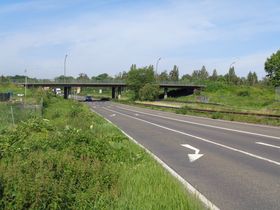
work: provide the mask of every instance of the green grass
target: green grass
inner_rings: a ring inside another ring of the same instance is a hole
[[[267,113],[276,114],[280,114],[280,102],[276,101],[275,90],[273,87],[259,86],[243,86],[229,85],[221,83],[208,83],[206,88],[201,93],[202,96],[206,96],[210,103],[218,103],[224,106],[218,106],[206,104],[193,104],[189,106],[196,108],[205,108],[221,110],[249,111],[254,112]],[[170,98],[167,100],[174,101],[180,101],[184,102],[189,101],[197,101],[197,96],[192,95],[188,96],[174,98]]]
[[[280,126],[280,119],[278,118],[273,118],[265,117],[250,115],[230,114],[225,114],[218,111],[216,112],[210,113],[204,112],[200,112],[193,110],[191,110],[186,106],[182,108],[178,109],[162,107],[147,105],[146,105],[135,103],[131,101],[118,101],[116,102],[121,103],[140,107],[144,108],[148,108],[150,109],[164,111],[170,112],[178,114],[189,115],[197,116],[206,117],[214,119],[219,119],[231,121],[245,122],[259,124],[269,125],[276,126]]]
[[[18,97],[17,94],[23,94],[25,90],[24,91],[24,87],[18,86],[8,83],[6,84],[0,84],[0,92],[3,93],[8,92],[12,92],[13,94],[10,101],[6,102],[0,102],[0,130],[5,129],[8,127],[13,125],[12,112],[13,114],[15,124],[28,119],[31,117],[38,116],[42,115],[41,114],[40,103],[41,103],[42,95],[42,91],[38,90],[27,89],[27,93],[26,102],[25,100],[24,102],[24,97]]]
[[[23,121],[35,116],[39,116],[41,115],[41,111],[40,108],[24,107],[24,105],[19,103],[6,103],[0,102],[0,131],[9,127],[9,126],[13,126],[13,119],[15,123],[20,123],[18,122]]]
[[[182,185],[159,165],[142,149],[133,143],[115,127],[97,115],[91,112],[87,106],[70,100],[64,100],[49,95],[45,96],[43,117],[32,117],[27,120],[0,132],[0,209],[135,209],[203,209],[202,204],[186,192]]]

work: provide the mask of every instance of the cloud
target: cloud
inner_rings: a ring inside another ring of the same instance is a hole
[[[216,68],[222,73],[226,72],[230,63],[234,58],[239,57],[235,70],[241,75],[246,75],[249,70],[257,71],[259,74],[263,74],[263,60],[271,54],[275,48],[269,46],[262,50],[254,51],[250,49],[252,40],[258,34],[264,33],[264,30],[275,31],[275,24],[279,19],[266,18],[260,28],[257,24],[259,22],[243,11],[228,10],[231,7],[236,8],[236,6],[223,3],[210,1],[187,2],[183,1],[169,1],[149,8],[144,5],[135,5],[128,7],[120,7],[113,9],[97,9],[76,14],[69,18],[63,18],[47,23],[35,25],[30,30],[20,29],[7,35],[3,34],[0,45],[5,50],[0,51],[0,69],[4,70],[4,74],[13,74],[20,73],[27,67],[31,76],[51,78],[63,73],[63,61],[65,53],[69,54],[67,65],[67,74],[76,76],[81,72],[85,72],[91,76],[106,72],[112,75],[116,74],[120,71],[127,70],[132,63],[142,66],[154,64],[159,56],[163,58],[158,69],[171,69],[174,64],[180,65],[181,74],[190,73],[193,69],[197,69],[204,65],[209,66],[209,70]],[[235,12],[247,20],[234,16]],[[242,49],[243,43],[247,43],[246,50]],[[49,9],[53,8],[57,9],[53,4],[49,4]],[[17,5],[14,9],[24,9],[26,5],[22,8]],[[227,15],[223,8],[228,9]],[[12,12],[13,5],[10,9]],[[40,4],[36,6],[40,8]]]

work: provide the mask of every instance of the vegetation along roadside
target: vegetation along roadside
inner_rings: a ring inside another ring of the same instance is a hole
[[[89,110],[87,106],[71,100],[66,100],[47,94],[44,98],[43,116],[31,116],[27,119],[5,129],[0,132],[0,209],[203,209],[202,204],[193,196],[188,194],[184,188],[167,172],[160,166],[143,150],[129,140],[115,127]]]

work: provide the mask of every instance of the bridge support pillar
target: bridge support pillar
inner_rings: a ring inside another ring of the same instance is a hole
[[[71,88],[72,87],[64,87],[64,99],[68,99],[69,93],[70,95]]]
[[[117,88],[113,87],[112,88],[112,99],[115,99],[116,91],[115,89]]]
[[[167,92],[168,94],[168,88],[164,88],[164,99],[167,99],[168,95]]]
[[[77,87],[76,89],[76,93],[79,94],[80,94],[81,90],[81,87]]]
[[[118,96],[117,96],[119,100],[121,97],[121,92],[122,88],[120,87],[118,87],[117,92]]]

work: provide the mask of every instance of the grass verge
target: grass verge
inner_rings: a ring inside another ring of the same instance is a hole
[[[202,204],[195,198],[187,193],[183,186],[159,165],[143,150],[129,140],[115,127],[89,110],[87,106],[73,101],[47,96],[44,100],[44,107],[43,118],[34,116],[25,121],[20,122],[14,127],[0,131],[0,209],[203,209]]]
[[[127,101],[123,100],[119,101],[116,100],[115,102],[130,105],[157,110],[170,112],[178,114],[188,115],[205,117],[215,119],[220,119],[224,120],[242,122],[260,124],[275,126],[280,126],[280,119],[278,118],[267,117],[251,115],[245,115],[226,113],[222,113],[218,111],[216,112],[209,113],[205,112],[201,112],[190,109],[186,106],[178,109],[177,107],[176,109],[169,107],[162,107],[144,104],[134,103],[136,102],[131,101]]]

